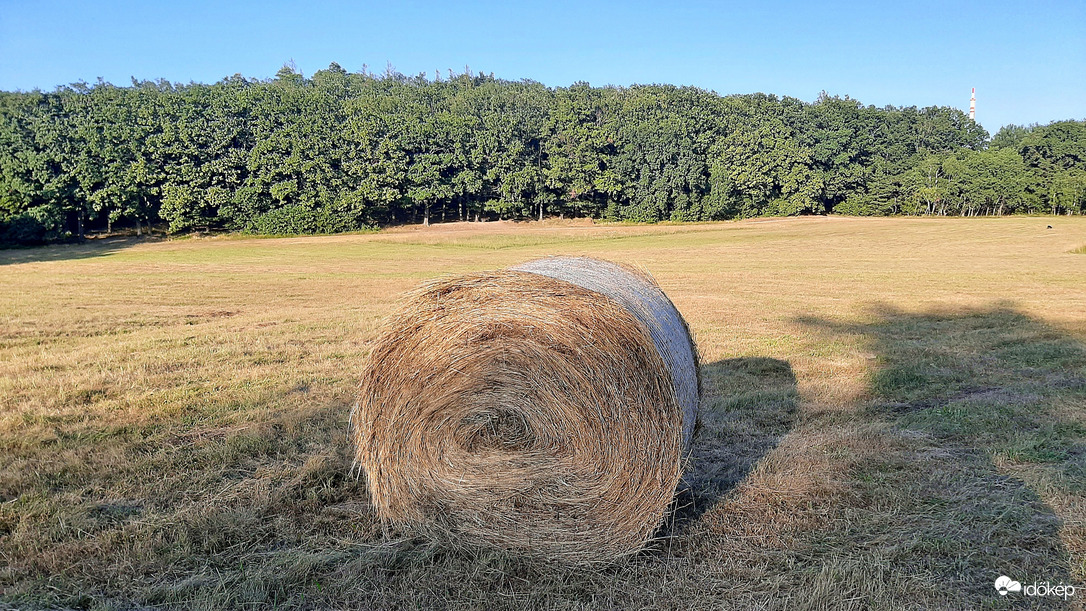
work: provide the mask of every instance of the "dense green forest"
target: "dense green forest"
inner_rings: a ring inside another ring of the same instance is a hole
[[[210,85],[136,81],[127,87],[81,83],[46,92],[0,92],[0,243],[35,243],[125,227],[143,231],[152,224],[176,232],[222,229],[274,234],[348,231],[397,223],[582,216],[630,221],[686,221],[822,213],[973,215],[1024,213],[1078,214],[1086,211],[1086,121],[1067,121],[1032,127],[1008,126],[993,137],[959,110],[947,107],[876,107],[823,93],[814,103],[762,94],[722,96],[696,88],[664,85],[550,88],[532,81],[513,82],[472,73],[408,77],[394,71],[349,73],[335,64],[307,78],[288,66],[268,81],[235,76]]]

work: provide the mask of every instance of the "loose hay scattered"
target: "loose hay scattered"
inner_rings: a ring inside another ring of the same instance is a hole
[[[351,416],[357,463],[365,473],[373,502],[381,519],[461,544],[489,546],[573,562],[606,561],[638,551],[662,522],[680,479],[697,412],[698,382],[696,350],[680,314],[649,277],[612,263],[585,258],[553,258],[533,261],[513,269],[438,279],[415,290],[389,322],[362,374],[360,398]]]

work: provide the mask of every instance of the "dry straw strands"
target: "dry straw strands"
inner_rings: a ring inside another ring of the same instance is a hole
[[[387,325],[364,370],[359,400],[351,416],[357,463],[364,471],[375,508],[383,520],[456,542],[494,547],[570,562],[605,561],[639,551],[663,520],[681,477],[697,411],[698,379],[696,350],[681,316],[649,276],[616,264],[587,258],[556,257],[530,262],[513,269],[437,279],[412,292]]]

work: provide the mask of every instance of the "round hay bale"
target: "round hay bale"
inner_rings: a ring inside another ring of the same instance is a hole
[[[558,257],[538,260],[507,270],[440,278],[413,291],[387,324],[363,372],[359,399],[351,415],[357,465],[365,474],[372,501],[382,520],[455,542],[487,546],[572,562],[608,561],[640,550],[662,522],[681,478],[697,412],[699,389],[696,349],[681,315],[648,275],[613,263],[587,258]]]

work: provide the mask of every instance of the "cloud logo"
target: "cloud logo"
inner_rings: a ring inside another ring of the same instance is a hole
[[[1002,575],[995,580],[994,586],[1001,596],[1005,596],[1008,592],[1020,592],[1022,589],[1021,583],[1013,580],[1009,576]]]

